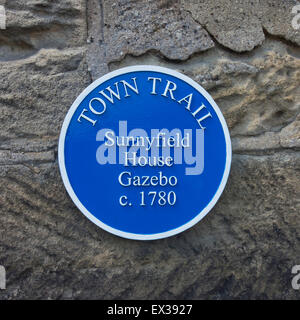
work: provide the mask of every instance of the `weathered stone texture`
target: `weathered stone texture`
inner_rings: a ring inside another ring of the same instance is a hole
[[[1,30],[0,37],[1,50],[0,55],[0,60],[13,60],[31,55],[41,49],[48,48],[55,48],[60,49],[81,46],[86,43],[86,19],[85,10],[86,6],[85,1],[79,0],[62,1],[40,0],[32,0],[28,1],[20,0],[8,0],[5,5],[6,11],[6,30]]]
[[[273,35],[280,36],[299,45],[300,43],[300,34],[292,28],[291,22],[293,17],[292,12],[293,6],[300,2],[292,0],[283,1],[279,0],[254,0],[250,1],[244,0],[228,0],[212,1],[206,0],[202,1],[196,0],[181,0],[185,9],[191,13],[195,20],[199,22],[218,42],[228,48],[238,52],[249,51],[263,42],[265,38],[264,30]]]
[[[291,9],[298,1],[228,1],[199,1],[93,0],[32,1],[16,0],[6,2],[7,16],[7,30],[0,30],[0,263],[7,269],[7,290],[0,292],[0,299],[41,298],[59,299],[88,298],[192,299],[257,298],[298,299],[300,294],[291,287],[291,268],[300,262],[300,48],[300,32],[291,28]],[[109,234],[89,222],[72,203],[65,190],[60,177],[57,162],[57,141],[64,116],[75,98],[92,80],[110,70],[133,64],[153,64],[173,68],[191,77],[209,91],[221,108],[230,129],[233,146],[232,168],[227,187],[217,205],[207,217],[190,230],[171,238],[148,242],[125,240]]]
[[[203,51],[213,47],[214,43],[205,29],[195,22],[189,13],[182,9],[178,1],[169,1],[163,0],[155,1],[142,0],[138,1],[101,1],[101,5],[102,13],[99,18],[102,24],[102,29],[95,28],[90,34],[92,41],[98,40],[101,44],[102,53],[105,63],[122,60],[128,54],[135,56],[143,54],[149,51],[155,51],[160,53],[169,59],[185,60],[191,55],[196,52]],[[97,0],[91,0],[90,9],[91,19],[90,24],[93,25],[96,18],[94,14],[97,9]],[[97,65],[91,65],[91,71],[94,78],[99,76],[101,71]],[[92,50],[94,52],[94,46]]]
[[[27,59],[9,62],[0,63],[1,70],[0,89],[1,94],[0,99],[0,103],[2,107],[2,112],[0,116],[1,122],[6,125],[1,128],[1,136],[6,139],[11,139],[28,136],[41,138],[48,135],[57,137],[64,117],[72,100],[71,94],[75,96],[79,94],[88,82],[88,78],[84,69],[83,59],[84,55],[82,49],[72,49],[61,51],[52,49],[50,50],[42,50],[36,55]]]

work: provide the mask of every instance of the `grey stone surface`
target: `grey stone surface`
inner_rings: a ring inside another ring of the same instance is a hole
[[[298,299],[300,294],[291,287],[291,268],[300,262],[300,85],[300,63],[299,32],[291,28],[291,8],[298,1],[195,1],[65,0],[59,1],[15,0],[6,2],[8,28],[0,32],[0,262],[7,269],[7,289],[0,292],[0,299],[38,298],[43,299],[112,299],[159,299],[222,299],[226,298],[243,299]],[[153,64],[173,68],[191,77],[209,91],[222,110],[230,129],[233,146],[232,168],[227,187],[217,205],[207,217],[190,230],[171,238],[146,243],[118,238],[96,227],[79,212],[66,193],[59,174],[57,159],[57,141],[64,116],[79,93],[94,79],[110,70],[134,64]]]
[[[216,2],[207,0],[200,1],[198,0],[181,0],[184,8],[190,12],[196,21],[197,21],[221,44],[230,49],[238,52],[249,51],[255,47],[262,44],[265,38],[265,32],[278,36],[291,41],[299,45],[300,43],[300,36],[298,32],[292,28],[291,22],[293,17],[292,12],[293,5],[299,4],[299,1],[291,0],[284,1],[280,0],[254,0],[250,1],[246,0],[221,0]]]
[[[90,36],[90,41],[100,41],[103,54],[103,58],[106,64],[115,61],[121,60],[127,55],[139,56],[149,51],[156,51],[160,53],[168,59],[185,60],[195,52],[204,51],[215,45],[205,29],[195,22],[189,13],[182,9],[180,3],[176,1],[163,0],[155,1],[142,0],[138,1],[112,1],[106,0],[100,2],[101,4],[99,19],[102,25],[101,31],[99,31],[99,26],[92,30]],[[91,9],[90,14],[91,19],[90,24],[94,26],[97,15],[97,1],[92,0],[90,5]],[[93,78],[97,77],[102,74],[97,64],[91,67]]]
[[[41,49],[50,48],[60,49],[81,46],[86,43],[86,5],[85,1],[79,0],[65,0],[61,1],[43,0],[31,0],[27,1],[21,0],[8,0],[5,5],[6,13],[6,30],[1,30],[0,37],[1,48],[0,61],[13,60],[31,55]]]
[[[28,58],[15,61],[4,62],[0,62],[1,69],[0,90],[0,101],[1,111],[0,118],[2,125],[0,129],[0,133],[2,140],[29,137],[41,139],[48,136],[58,138],[59,131],[66,113],[74,99],[85,87],[89,81],[84,60],[84,52],[82,48],[74,48],[61,51],[54,49],[47,50],[43,49],[37,54]]]

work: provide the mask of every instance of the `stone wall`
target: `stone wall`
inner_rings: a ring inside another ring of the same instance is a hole
[[[292,28],[292,7],[300,1],[286,0],[87,0],[7,0],[5,5],[7,17],[6,29],[0,31],[0,264],[7,268],[7,289],[0,292],[0,299],[42,298],[59,299],[75,298],[120,299],[255,299],[298,299],[300,293],[291,288],[291,268],[300,262],[300,33]],[[73,204],[65,190],[60,177],[57,160],[57,144],[61,126],[67,111],[80,92],[95,79],[111,70],[134,64],[151,64],[169,67],[188,75],[209,91],[223,112],[230,130],[233,146],[233,157],[231,173],[227,186],[219,202],[207,217],[191,229],[179,235],[162,240],[143,242],[121,239],[98,228],[85,218]]]

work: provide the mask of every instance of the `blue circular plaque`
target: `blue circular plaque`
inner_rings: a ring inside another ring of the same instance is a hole
[[[183,74],[166,68],[155,66],[134,66],[117,70],[102,77],[94,82],[84,90],[72,105],[63,123],[59,141],[59,165],[64,184],[71,198],[82,213],[99,227],[120,237],[142,240],[150,240],[168,237],[179,233],[193,226],[211,210],[218,200],[227,182],[231,161],[231,143],[228,128],[220,110],[209,94],[197,83]]]

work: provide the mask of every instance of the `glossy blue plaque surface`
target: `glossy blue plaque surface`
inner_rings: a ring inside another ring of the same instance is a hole
[[[202,219],[217,202],[226,184],[230,169],[231,157],[231,146],[229,133],[224,119],[217,105],[206,91],[191,79],[173,70],[155,66],[135,66],[121,69],[110,73],[91,84],[76,100],[67,114],[61,132],[59,144],[59,163],[62,177],[67,191],[78,208],[92,221],[105,230],[122,237],[141,240],[149,240],[167,237],[186,230]],[[118,146],[116,137],[120,138],[122,145]],[[132,148],[132,143],[136,143],[136,147]],[[135,153],[135,162],[131,160]],[[162,163],[158,164],[159,157]]]

